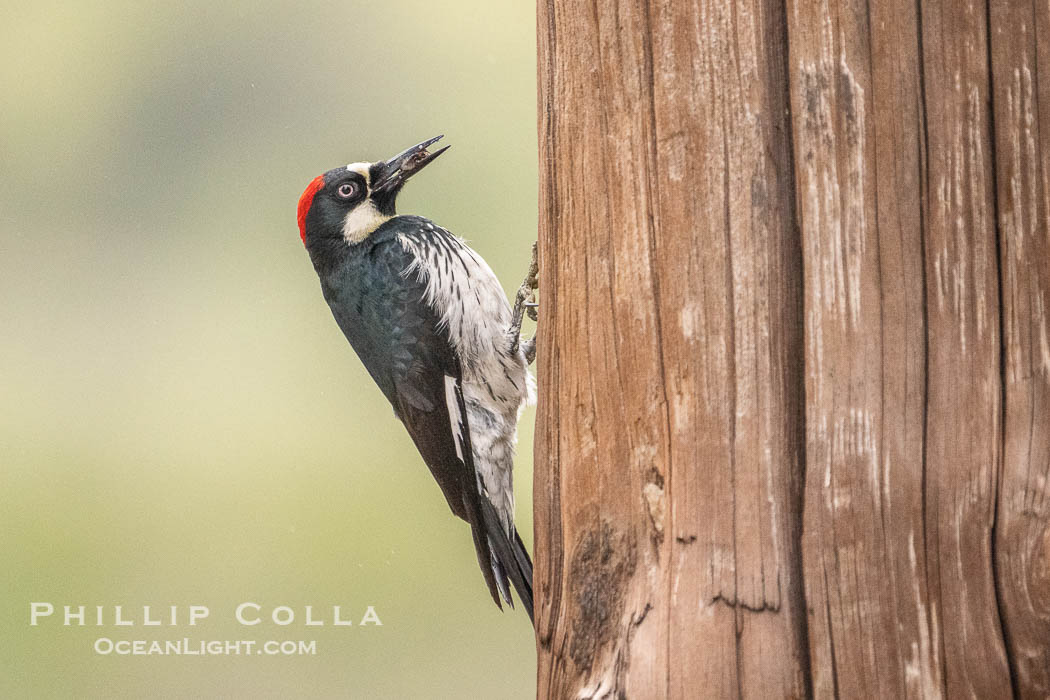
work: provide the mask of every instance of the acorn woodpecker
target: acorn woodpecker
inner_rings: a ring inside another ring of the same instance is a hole
[[[516,428],[521,410],[534,393],[534,382],[527,369],[534,346],[519,342],[522,293],[513,312],[498,280],[486,262],[462,240],[424,217],[395,214],[395,200],[405,181],[448,149],[427,150],[440,136],[418,144],[383,162],[350,164],[321,174],[309,184],[298,202],[298,227],[335,320],[405,427],[441,489],[453,513],[469,523],[478,559],[492,598],[500,608],[500,597],[513,607],[510,589],[512,584],[531,619],[533,615],[532,562],[515,528],[512,474]]]

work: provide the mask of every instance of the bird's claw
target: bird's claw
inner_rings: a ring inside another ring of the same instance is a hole
[[[538,321],[537,309],[539,304],[535,302],[535,292],[538,288],[538,257],[537,246],[535,242],[532,247],[532,256],[528,272],[516,294],[510,330],[512,339],[512,351],[516,353],[520,347],[524,350],[527,363],[531,365],[535,358],[536,337],[523,341],[520,336],[523,317],[527,314],[532,321]]]
[[[534,335],[532,338],[522,341],[520,345],[527,363],[529,366],[535,361],[536,353],[536,338]]]

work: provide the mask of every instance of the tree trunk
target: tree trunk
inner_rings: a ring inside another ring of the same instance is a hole
[[[538,9],[540,126],[540,391],[535,474],[538,683],[541,698],[1045,696],[1050,693],[1050,42],[1050,3],[926,1],[623,0],[593,4],[540,0]]]

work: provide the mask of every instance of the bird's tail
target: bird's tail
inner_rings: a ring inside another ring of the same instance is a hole
[[[495,509],[487,499],[482,498],[482,507],[490,552],[492,569],[497,587],[504,600],[513,608],[510,586],[514,588],[530,619],[534,624],[532,575],[533,567],[531,559],[517,531],[512,528],[512,537],[508,535]]]

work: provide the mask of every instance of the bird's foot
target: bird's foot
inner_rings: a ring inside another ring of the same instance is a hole
[[[524,354],[527,364],[530,365],[535,361],[536,353],[536,336],[533,337],[520,343],[520,346]]]
[[[537,310],[538,305],[535,301],[535,292],[538,288],[538,261],[537,246],[535,242],[532,247],[532,255],[528,272],[516,294],[510,329],[512,339],[512,351],[516,353],[519,347],[524,349],[528,363],[531,364],[535,358],[535,337],[523,342],[521,338],[521,328],[525,314],[535,322],[538,318]]]

